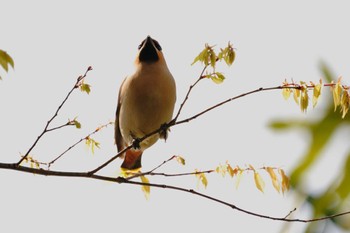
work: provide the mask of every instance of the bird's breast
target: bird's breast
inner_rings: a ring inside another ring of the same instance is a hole
[[[141,137],[159,128],[161,125],[170,121],[172,117],[176,98],[176,89],[174,80],[169,71],[158,70],[157,72],[137,72],[128,78],[125,83],[128,87],[122,102],[120,114],[120,126],[122,135],[127,141],[132,140],[132,137]],[[158,135],[149,141],[147,147],[154,143],[158,139]]]

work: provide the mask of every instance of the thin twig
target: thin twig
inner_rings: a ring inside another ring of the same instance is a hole
[[[182,103],[181,104],[179,109],[175,117],[172,121],[172,122],[176,122],[178,118],[181,113],[183,108],[186,103],[193,88],[197,85],[199,81],[203,79],[203,75],[208,66],[204,66],[204,67],[201,73],[200,74],[199,78],[190,86],[188,91]]]
[[[68,122],[64,124],[56,127],[51,128],[46,130],[46,133],[52,131],[57,130],[64,127],[68,126],[72,126],[73,125],[69,122]]]
[[[51,123],[57,116],[59,112],[65,103],[68,99],[71,94],[75,89],[79,87],[82,81],[86,76],[88,72],[92,70],[92,68],[90,65],[85,72],[84,75],[78,77],[73,87],[68,93],[62,102],[57,109],[54,114],[47,122],[42,132],[37,138],[32,145],[21,159],[17,162],[17,166],[19,166],[23,160],[25,160],[30,153],[37,144],[44,134],[48,132],[48,128]]]
[[[297,218],[289,219],[285,217],[275,217],[254,212],[241,208],[236,205],[196,191],[192,189],[188,189],[176,186],[168,185],[164,184],[148,183],[139,182],[126,179],[122,177],[112,177],[104,176],[93,174],[89,172],[68,172],[56,171],[41,169],[37,169],[19,165],[15,163],[7,164],[9,163],[0,163],[0,169],[7,169],[29,173],[47,176],[72,177],[89,178],[93,179],[113,182],[121,184],[123,183],[127,184],[143,186],[148,186],[158,188],[168,189],[173,190],[184,192],[204,198],[226,206],[246,214],[257,217],[272,220],[286,222],[297,222],[306,223],[326,220],[350,214],[350,211],[347,211],[336,214],[331,215],[318,218],[306,219],[299,219]]]
[[[200,171],[181,173],[173,173],[171,174],[169,173],[153,172],[178,156],[175,155],[173,156],[167,160],[163,161],[162,163],[151,170],[146,172],[132,173],[131,171],[130,174],[131,176],[125,178],[125,179],[130,180],[137,178],[137,177],[150,175],[151,176],[155,176],[174,177],[185,176],[203,174],[208,174],[216,171],[214,170],[210,170]]]
[[[289,212],[284,218],[287,219],[291,214],[297,210],[295,207],[294,209]]]
[[[98,132],[102,129],[107,127],[109,125],[113,123],[114,122],[108,122],[108,123],[101,126],[97,128],[92,132],[90,133],[86,136],[82,138],[73,144],[69,147],[63,152],[54,159],[48,163],[47,162],[48,169],[53,164],[65,154],[68,152],[83,141],[90,137],[91,136]]]
[[[162,163],[151,170],[148,172],[151,173],[158,169],[167,163],[171,161],[178,156],[174,155],[172,157],[162,162]]]
[[[264,91],[268,91],[273,90],[287,88],[287,87],[280,86],[276,86],[276,87],[263,88],[263,87],[258,88],[252,91],[246,92],[244,93],[233,97],[225,100],[219,103],[208,108],[203,111],[196,114],[191,117],[185,119],[180,121],[178,121],[173,125],[184,124],[182,123],[187,123],[206,113],[223,105],[234,100],[253,94]]]
[[[161,167],[175,158],[177,157],[175,155],[173,156],[168,159],[164,161],[160,164],[154,168],[147,172],[141,173],[143,172],[135,173],[130,172],[130,176],[126,178],[126,179],[130,180],[141,176],[149,175]],[[128,173],[127,175],[129,175]]]
[[[189,172],[185,173],[175,173],[171,174],[167,173],[158,173],[152,172],[148,174],[145,175],[158,176],[172,177],[187,176],[192,175],[205,174],[209,174],[215,172],[215,170],[206,170],[204,171]]]
[[[285,88],[290,88],[301,89],[302,85],[297,83],[291,82],[293,83],[286,83],[282,86]],[[337,84],[335,83],[324,83],[326,84],[321,84],[325,87],[333,87]],[[309,84],[311,85],[306,85],[305,84],[306,88],[311,89],[315,88],[315,85],[313,84]],[[341,85],[341,87],[345,90],[346,90],[350,89],[350,87],[346,85]]]
[[[130,146],[124,148],[124,149],[120,151],[114,156],[110,159],[101,165],[94,169],[88,172],[91,175],[96,173],[105,167],[116,159],[120,157],[124,153],[128,150],[132,148],[132,145],[128,145]]]

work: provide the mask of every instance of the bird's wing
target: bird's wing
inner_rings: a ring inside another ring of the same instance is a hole
[[[120,125],[120,121],[119,123],[120,117],[120,111],[123,100],[123,86],[125,83],[125,78],[122,84],[119,91],[117,108],[116,112],[115,127],[115,143],[117,144],[118,152],[122,151],[126,146],[125,140],[124,139],[121,134]],[[121,166],[122,168],[130,170],[137,169],[141,167],[141,161],[142,151],[131,150],[127,150],[122,157],[124,157],[124,161]]]
[[[121,134],[119,122],[120,108],[121,108],[122,100],[121,92],[122,92],[123,85],[125,82],[126,78],[125,78],[120,87],[118,97],[118,102],[116,111],[115,128],[115,142],[117,146],[118,150],[118,152],[124,149],[125,145],[125,142]]]

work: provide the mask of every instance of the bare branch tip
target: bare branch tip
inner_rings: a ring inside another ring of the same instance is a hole
[[[287,219],[291,214],[297,210],[297,208],[295,208],[289,212],[283,219]]]

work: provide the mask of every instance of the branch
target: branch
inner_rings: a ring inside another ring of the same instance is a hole
[[[200,174],[209,173],[207,174],[214,172],[214,170],[199,171],[182,173],[175,173],[171,174],[167,173],[163,173],[153,172],[158,169],[167,163],[178,157],[178,156],[175,155],[164,161],[160,164],[154,168],[147,172],[143,172],[133,173],[135,172],[126,173],[126,175],[131,175],[125,178],[128,180],[130,180],[141,176],[145,176],[149,175],[154,176],[176,177],[181,176],[196,175]]]
[[[123,153],[132,148],[132,145],[129,145],[129,146],[125,148],[110,159],[101,165],[97,167],[97,168],[90,171],[87,173],[91,175],[96,173],[105,167],[116,159],[120,157]]]
[[[92,174],[89,172],[67,172],[38,169],[22,166],[15,163],[7,164],[9,163],[0,163],[0,169],[6,169],[18,171],[35,174],[47,176],[72,177],[89,178],[93,179],[113,182],[121,184],[128,184],[142,186],[148,186],[157,188],[168,189],[187,193],[204,198],[231,208],[240,212],[256,217],[272,220],[286,222],[297,222],[306,223],[326,220],[350,214],[350,211],[347,211],[336,214],[331,215],[318,218],[306,219],[301,219],[295,218],[291,219],[287,218],[290,214],[285,217],[276,217],[253,212],[239,207],[233,204],[216,198],[196,191],[192,189],[188,189],[176,186],[168,185],[164,184],[150,183],[146,183],[129,180],[121,177],[111,177]]]
[[[27,157],[32,150],[37,144],[44,134],[48,132],[48,128],[51,123],[57,116],[59,112],[73,91],[80,86],[83,80],[86,76],[88,72],[92,70],[92,68],[90,65],[85,72],[84,75],[78,77],[73,87],[68,93],[65,98],[59,106],[54,114],[48,121],[45,126],[43,131],[42,132],[37,138],[32,145],[21,159],[17,162],[17,166],[19,166]]]
[[[166,128],[170,128],[176,125],[187,123],[206,113],[223,105],[236,99],[242,98],[242,97],[256,93],[260,92],[286,88],[294,88],[296,89],[300,87],[295,87],[275,86],[277,87],[262,88],[262,87],[249,92],[244,93],[221,102],[211,107],[210,107],[203,111],[194,115],[193,116],[180,121],[176,121],[176,117],[178,117],[178,115],[171,121],[165,126]],[[127,150],[133,147],[135,147],[134,143],[139,143],[143,141],[151,136],[160,132],[164,130],[164,125],[159,127],[159,128],[149,133],[138,139],[132,144],[125,148],[120,152],[109,160],[104,163],[97,168],[89,172],[93,174],[105,167],[119,157]],[[188,97],[189,93],[191,92],[192,88],[190,88],[186,96],[184,102],[183,100],[182,107],[186,102],[186,97]],[[196,85],[200,79],[201,81],[200,77],[195,83]],[[181,106],[179,111],[180,113],[181,108]]]
[[[98,132],[102,129],[113,123],[114,122],[108,122],[108,123],[101,126],[97,128],[92,132],[90,133],[86,136],[82,138],[69,147],[67,149],[54,159],[48,163],[47,164],[48,168],[59,159],[65,154],[68,152],[83,141],[90,137],[91,136]]]
[[[66,123],[56,127],[51,128],[46,130],[46,133],[52,131],[57,130],[64,127],[68,126],[72,126],[73,125],[69,123],[71,122],[68,122]]]
[[[203,75],[208,66],[204,66],[204,67],[201,73],[200,74],[199,78],[190,86],[188,91],[182,103],[181,104],[179,109],[175,117],[172,121],[172,122],[176,122],[178,118],[181,113],[183,108],[186,103],[193,88],[197,85],[199,81],[203,79]]]
[[[204,110],[204,111],[198,113],[190,117],[180,121],[178,121],[173,125],[184,124],[182,123],[187,123],[206,113],[219,107],[234,100],[253,94],[264,91],[267,91],[280,89],[287,88],[287,87],[282,86],[278,86],[274,87],[270,87],[266,88],[261,87],[257,89],[247,92],[241,94],[225,100]],[[288,88],[292,88],[290,87],[288,87]],[[293,87],[296,88],[298,87]]]
[[[186,102],[193,88],[203,77],[202,75],[206,68],[206,66],[202,71],[201,75],[193,85],[189,89],[185,97],[175,118],[166,125],[167,128],[170,128],[176,125],[187,123],[206,113],[219,107],[234,100],[253,94],[264,91],[267,91],[288,88],[292,88],[299,89],[299,86],[278,86],[265,88],[261,87],[252,91],[246,92],[241,94],[225,100],[202,111],[190,117],[180,121],[177,121],[182,109]],[[164,126],[160,126],[159,128],[145,135],[137,140],[131,145],[125,148],[117,154],[107,161],[95,169],[92,170],[88,173],[94,174],[102,169],[121,156],[125,152],[136,145],[135,143],[139,143],[143,141],[151,136],[160,132],[164,130]],[[38,138],[31,148],[21,160],[17,165],[19,165],[28,155],[31,150],[35,146],[37,142],[47,131],[48,124],[42,134]],[[59,106],[58,111],[67,99],[74,88],[69,92],[69,93],[63,103]],[[86,77],[86,72],[84,75],[80,77]],[[71,150],[68,147],[67,151]],[[79,82],[81,79],[78,78]],[[52,120],[48,122],[49,124]]]
[[[203,171],[188,172],[184,173],[171,173],[173,174],[165,173],[157,173],[153,172],[142,174],[144,175],[159,176],[172,177],[187,176],[192,175],[205,174],[209,174],[215,172],[215,170],[207,170]]]
[[[162,163],[151,170],[148,172],[151,173],[158,169],[167,163],[171,161],[177,157],[178,156],[173,155],[175,156],[173,156],[170,158],[162,162]]]

